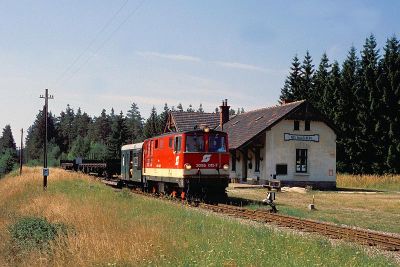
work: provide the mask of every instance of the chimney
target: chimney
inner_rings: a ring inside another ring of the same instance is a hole
[[[229,112],[230,106],[228,106],[227,101],[227,99],[223,100],[222,101],[222,105],[220,107],[220,120],[221,130],[223,130],[223,124],[224,124],[229,121]]]
[[[293,102],[293,100],[285,99],[283,99],[281,103],[281,105],[283,105],[288,104]]]

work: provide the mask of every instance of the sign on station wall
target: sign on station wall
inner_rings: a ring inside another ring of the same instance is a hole
[[[302,135],[294,134],[284,133],[284,141],[292,141],[290,140],[299,141],[306,141],[319,142],[319,134],[309,135]]]

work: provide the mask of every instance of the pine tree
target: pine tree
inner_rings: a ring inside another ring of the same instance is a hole
[[[0,138],[0,155],[4,150],[8,149],[11,149],[12,151],[16,151],[16,146],[12,132],[10,125],[6,125],[2,132],[2,134]]]
[[[177,111],[182,112],[183,112],[183,107],[181,103],[179,103],[176,108],[177,108]]]
[[[95,122],[96,132],[96,141],[103,144],[107,144],[108,138],[110,134],[111,130],[111,122],[110,117],[106,115],[106,111],[104,108],[101,113],[100,117],[97,117]]]
[[[164,104],[163,112],[159,114],[158,122],[159,120],[158,131],[156,132],[163,133],[167,122],[170,110],[167,103]]]
[[[308,100],[318,109],[322,112],[326,114],[331,114],[331,107],[334,103],[331,102],[331,96],[332,92],[327,90],[329,90],[328,86],[330,73],[329,69],[330,67],[329,60],[325,52],[321,58],[321,60],[318,69],[315,73],[314,78],[314,85],[311,89]]]
[[[74,122],[75,118],[75,114],[73,109],[71,108],[69,104],[68,104],[65,111],[62,111],[56,122],[57,136],[57,142],[59,145],[62,152],[68,152],[71,147],[72,143],[75,139],[77,135],[77,132],[76,125]]]
[[[298,55],[295,55],[292,62],[291,70],[288,77],[286,79],[283,88],[281,89],[280,102],[287,101],[285,100],[292,101],[299,100],[295,94],[300,90],[301,82],[302,84],[301,73],[300,62],[297,56]]]
[[[357,143],[359,146],[359,160],[361,167],[360,173],[365,173],[380,172],[383,161],[381,141],[375,137],[376,130],[379,130],[379,118],[375,120],[379,115],[378,113],[381,108],[381,99],[382,93],[379,93],[376,83],[378,76],[378,64],[379,54],[376,48],[377,44],[373,35],[370,35],[367,39],[361,52],[360,71],[360,85],[356,93],[358,112],[358,116],[357,118],[360,124],[357,133]]]
[[[115,159],[120,159],[121,155],[121,149],[122,145],[126,144],[128,139],[128,130],[127,128],[125,119],[123,115],[122,110],[119,115],[115,116],[115,118],[113,121],[111,129],[111,133],[108,142],[108,158]]]
[[[294,95],[294,96],[297,100],[301,100],[305,99],[309,100],[311,96],[311,92],[313,91],[314,82],[313,80],[314,66],[312,63],[312,58],[308,51],[307,51],[303,61],[303,64],[301,66],[301,81],[300,90],[296,92],[295,90]]]
[[[159,131],[159,122],[157,112],[155,107],[153,105],[150,116],[146,121],[145,125],[144,126],[144,137],[146,138],[150,138],[158,135],[162,133],[160,132]]]
[[[76,112],[74,123],[76,124],[75,128],[77,129],[77,135],[82,137],[86,137],[88,134],[91,123],[92,125],[92,120],[90,116],[85,112],[82,115],[82,112],[80,108],[78,108],[77,113]]]
[[[356,135],[358,124],[356,117],[358,112],[355,97],[355,93],[358,88],[359,80],[358,74],[359,72],[359,60],[357,57],[355,48],[351,47],[347,57],[343,64],[341,75],[341,85],[338,94],[338,105],[335,114],[335,121],[340,131],[337,140],[338,156],[339,160],[343,162],[342,170],[347,172],[356,173],[360,172],[359,155],[359,149],[357,144],[358,140]]]
[[[202,113],[204,113],[204,110],[202,104],[201,102],[197,111],[197,112]]]
[[[384,110],[382,116],[383,132],[388,133],[381,135],[385,144],[386,151],[384,151],[385,158],[386,172],[395,173],[400,173],[400,116],[399,112],[400,108],[400,44],[396,37],[393,37],[387,40],[384,50],[385,52],[383,57],[380,62],[381,74],[377,82],[378,86],[382,88],[383,94]]]
[[[143,140],[143,119],[141,115],[138,107],[136,103],[132,103],[131,108],[127,113],[126,118],[126,123],[128,131],[128,140],[130,143],[134,143],[139,142]]]

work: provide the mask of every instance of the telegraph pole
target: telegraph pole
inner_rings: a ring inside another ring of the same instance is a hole
[[[44,150],[44,158],[43,177],[43,189],[46,190],[47,188],[47,176],[49,175],[49,171],[47,167],[47,152],[48,128],[48,99],[54,99],[53,95],[49,95],[48,93],[48,89],[45,89],[45,95],[40,95],[40,98],[44,98],[45,99],[45,103],[43,113],[44,111],[45,127],[45,131]]]
[[[22,175],[22,171],[23,157],[23,129],[21,129],[21,136],[20,151],[20,160],[19,158],[20,162],[20,176]]]

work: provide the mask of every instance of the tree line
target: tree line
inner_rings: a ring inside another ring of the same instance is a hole
[[[125,115],[121,112],[116,114],[113,108],[108,114],[104,108],[99,115],[91,117],[79,108],[76,111],[68,105],[65,110],[61,112],[59,116],[49,113],[48,118],[48,164],[54,166],[58,165],[59,159],[72,159],[79,157],[90,159],[99,159],[99,160],[120,158],[120,150],[122,145],[130,143],[140,142],[147,138],[155,136],[164,132],[164,128],[170,111],[184,111],[182,104],[169,107],[166,102],[161,113],[158,113],[155,107],[152,108],[150,115],[146,120],[142,117],[137,104],[133,103]],[[29,164],[33,165],[37,165],[41,163],[43,159],[43,149],[45,130],[44,111],[39,111],[33,124],[27,131],[25,155]],[[205,112],[201,103],[196,110],[190,104],[186,110],[187,112]],[[243,108],[237,111],[240,113],[244,112]],[[231,115],[237,112],[231,109]],[[218,113],[218,108],[214,111]]]
[[[339,172],[360,173],[400,173],[400,49],[399,40],[395,37],[388,38],[382,52],[378,49],[374,35],[370,35],[365,42],[359,54],[354,46],[349,49],[347,57],[341,65],[336,61],[330,62],[326,54],[322,55],[319,65],[315,68],[311,55],[307,50],[302,62],[295,55],[292,61],[290,71],[281,90],[280,101],[288,100],[292,101],[306,99],[330,119],[338,127],[337,144],[337,168]]]
[[[13,137],[10,125],[6,125],[4,129],[3,128],[2,133],[0,137],[0,177],[5,174],[11,171],[14,167],[14,166],[17,162],[17,153],[16,144]]]

